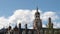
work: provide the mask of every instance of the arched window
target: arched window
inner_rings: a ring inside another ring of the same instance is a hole
[[[26,34],[26,32],[24,31],[22,31],[22,34]]]
[[[28,34],[32,34],[32,32],[30,31],[28,31]]]

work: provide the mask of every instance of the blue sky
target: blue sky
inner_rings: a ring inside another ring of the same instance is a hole
[[[36,9],[37,3],[39,8],[40,9],[44,12],[45,11],[54,11],[59,12],[60,10],[60,0],[0,0],[0,16],[5,16],[6,17],[12,15],[12,12],[13,14],[14,10],[21,9]]]
[[[6,24],[6,22],[10,21],[9,22],[16,22],[19,21],[20,19],[23,19],[23,18],[26,19],[25,21],[28,20],[29,21],[29,18],[31,21],[32,19],[30,19],[31,17],[28,17],[28,16],[35,16],[33,15],[36,8],[38,6],[39,9],[39,12],[41,12],[43,14],[41,16],[43,21],[44,20],[45,22],[47,22],[47,21],[45,21],[47,19],[47,17],[49,17],[49,16],[52,17],[52,19],[55,24],[56,27],[59,27],[60,26],[60,21],[59,20],[60,20],[59,16],[60,16],[60,0],[0,0],[0,24],[1,22],[4,22],[4,24]],[[25,16],[21,18],[18,18],[22,16]],[[26,11],[30,11],[30,13]],[[3,23],[1,24],[1,27]],[[22,20],[24,22],[24,20]],[[22,15],[25,14],[25,15]],[[46,23],[43,23],[46,24]],[[48,16],[48,15],[50,15]],[[3,20],[1,21],[1,20]],[[22,11],[22,12],[21,12]],[[43,12],[43,13],[42,12]],[[32,13],[33,13],[33,14]],[[27,15],[28,14],[28,15]],[[32,14],[32,15],[31,14]],[[17,16],[18,16],[18,17]],[[27,16],[27,17],[26,17]],[[44,19],[43,19],[44,18]],[[57,23],[58,22],[58,23]],[[45,25],[44,26],[45,26]]]

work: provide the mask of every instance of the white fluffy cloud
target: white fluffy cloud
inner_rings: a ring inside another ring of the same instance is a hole
[[[4,17],[0,17],[0,28],[7,27],[8,23],[8,19],[7,19]]]
[[[22,27],[24,27],[24,24],[27,23],[28,24],[28,28],[32,28],[33,26],[34,15],[36,11],[37,10],[28,10],[18,9],[20,10],[16,10],[12,15],[13,16],[9,16],[8,19],[4,17],[0,17],[0,28],[4,27],[3,26],[7,27],[5,26],[9,27],[7,25],[11,24],[13,27],[17,22],[17,24],[22,23]],[[53,20],[59,19],[58,15],[56,15],[56,12],[48,11],[49,12],[45,12],[43,13],[40,9],[39,11],[41,14],[41,18],[44,22],[45,21],[49,18],[47,17],[52,17],[52,21]],[[43,27],[46,27],[44,23]],[[56,24],[55,23],[55,25],[56,25]]]
[[[50,16],[52,19],[53,20],[59,19],[58,14],[57,16],[56,12],[48,11],[49,12],[44,12],[41,17],[45,22]]]

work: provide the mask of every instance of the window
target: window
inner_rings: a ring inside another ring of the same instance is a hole
[[[38,17],[40,16],[36,16],[36,18]]]

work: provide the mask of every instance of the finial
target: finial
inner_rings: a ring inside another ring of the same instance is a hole
[[[37,13],[38,11],[38,5],[37,7]]]
[[[15,25],[15,29],[17,26],[17,22]]]

